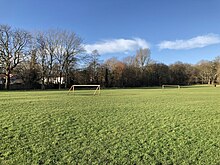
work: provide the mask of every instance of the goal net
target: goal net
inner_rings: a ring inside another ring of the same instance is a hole
[[[169,88],[176,88],[180,89],[180,85],[162,85],[162,89]]]
[[[100,95],[100,85],[72,85],[69,90],[68,93],[68,94],[71,93],[75,94],[76,90],[76,89],[80,89],[84,88],[87,89],[94,90],[93,95]]]

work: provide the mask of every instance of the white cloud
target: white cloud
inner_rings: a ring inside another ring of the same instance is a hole
[[[129,51],[133,51],[139,48],[149,48],[149,44],[143,39],[139,38],[135,38],[133,39],[122,39],[104,40],[104,41],[93,44],[89,44],[85,45],[85,51],[86,49],[87,53],[91,53],[94,50],[99,50],[97,51],[101,54],[114,53],[119,53],[123,52],[124,53],[128,53]]]
[[[187,40],[183,40],[167,41],[163,41],[158,45],[159,47],[159,49],[176,49],[174,50],[188,49],[199,48],[206,47],[206,46],[220,43],[220,37],[218,35],[214,34],[207,34],[209,35],[198,36]]]

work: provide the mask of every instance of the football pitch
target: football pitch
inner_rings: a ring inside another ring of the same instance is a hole
[[[178,89],[174,88],[170,89],[151,88],[135,89],[111,89],[101,90],[101,96],[93,96],[93,91],[80,90],[73,94],[66,91],[14,91],[6,92],[0,91],[0,164],[92,164],[220,164],[220,87],[206,87],[194,86]]]

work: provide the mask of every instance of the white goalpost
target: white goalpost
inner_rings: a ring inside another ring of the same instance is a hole
[[[75,87],[96,87],[94,92],[93,95],[97,95],[95,94],[100,95],[100,85],[72,85],[69,90],[68,93],[69,94],[71,92],[75,93]]]
[[[165,87],[173,88],[177,88],[180,89],[180,85],[162,85],[162,89],[165,89]]]

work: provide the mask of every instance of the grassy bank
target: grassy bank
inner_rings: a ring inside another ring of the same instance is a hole
[[[195,87],[197,88],[169,89],[128,89],[102,90],[100,96],[93,96],[82,90],[78,91],[75,95],[67,95],[67,91],[5,92],[0,92],[0,164],[91,164],[136,164],[216,164],[220,163],[220,107],[220,88],[208,87]]]

